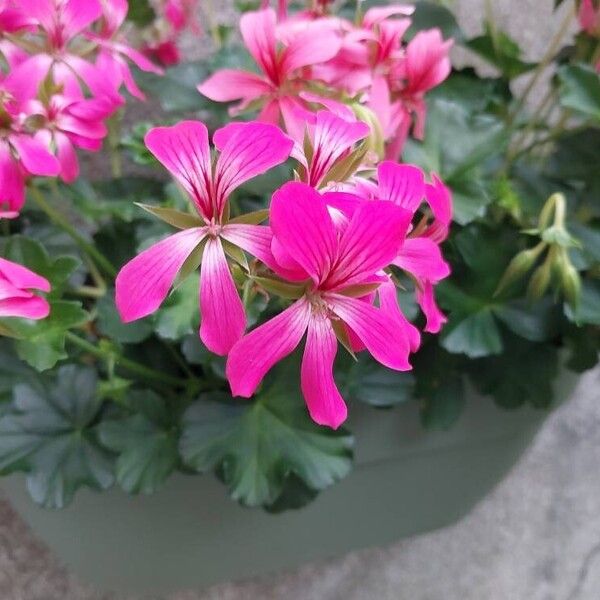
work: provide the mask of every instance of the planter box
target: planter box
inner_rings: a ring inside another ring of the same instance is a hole
[[[548,413],[525,408],[512,412],[497,409],[491,400],[469,391],[466,409],[458,424],[447,432],[425,432],[419,424],[416,402],[409,403],[389,412],[352,405],[350,426],[357,438],[357,464],[350,477],[320,495],[315,502],[302,510],[273,515],[236,505],[227,496],[224,487],[211,476],[174,476],[160,493],[149,497],[128,497],[117,489],[101,495],[86,491],[80,492],[72,506],[62,511],[40,510],[28,497],[22,477],[13,476],[2,481],[1,486],[15,508],[36,533],[76,575],[102,589],[159,593],[184,588],[197,588],[225,580],[261,575],[364,547],[390,543],[403,537],[448,525],[460,519],[501,480],[526,449]],[[575,387],[576,376],[564,373],[556,383],[558,399],[566,399]]]

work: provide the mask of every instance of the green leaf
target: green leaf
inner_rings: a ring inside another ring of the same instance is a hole
[[[56,381],[39,390],[28,384],[19,384],[14,389],[12,410],[0,419],[0,469],[4,471],[27,470],[27,487],[35,502],[47,508],[60,508],[70,503],[77,489],[84,486],[99,490],[107,489],[113,484],[112,463],[109,455],[98,445],[93,427],[101,403],[96,392],[97,380],[94,369],[67,365],[58,370]]]
[[[500,157],[508,141],[508,134],[501,120],[489,114],[477,114],[457,103],[436,97],[429,102],[425,141],[408,140],[403,157],[404,162],[415,163],[426,170],[439,173],[454,192],[454,220],[461,224],[465,224],[484,214],[486,205],[491,201],[486,191],[484,168],[487,162]]]
[[[441,31],[444,38],[452,38],[457,41],[461,41],[464,36],[452,12],[447,8],[435,2],[423,0],[416,3],[415,11],[411,18],[412,22],[410,33],[414,34],[415,32],[438,27]]]
[[[529,71],[536,67],[536,63],[532,63],[526,62],[521,59],[521,50],[516,42],[503,31],[496,30],[493,24],[485,22],[485,33],[482,35],[467,41],[466,46],[497,68],[509,80]]]
[[[505,342],[506,350],[500,356],[473,361],[469,365],[469,371],[472,379],[482,393],[492,395],[497,403],[504,408],[516,408],[527,403],[539,408],[546,408],[551,405],[553,398],[552,383],[558,373],[558,357],[556,348],[547,344],[538,344],[530,343],[518,338],[508,338]]]
[[[453,353],[462,353],[472,358],[476,358],[501,353],[503,348],[501,335],[490,308],[484,308],[476,312],[467,314],[462,317],[457,315],[443,330],[440,340],[442,347]]]
[[[111,290],[97,302],[96,306],[97,314],[97,326],[100,333],[116,341],[123,343],[138,343],[148,338],[153,333],[153,324],[151,318],[140,319],[129,323],[124,323],[121,319],[116,308],[114,298],[114,291]]]
[[[129,401],[137,407],[137,411],[144,410],[125,418],[103,421],[98,428],[100,442],[109,449],[119,454],[116,464],[116,480],[126,492],[150,494],[158,490],[178,465],[178,432],[169,416],[169,412],[164,401],[151,391],[134,391],[129,396]]]
[[[340,386],[344,391],[342,395],[348,398],[354,399],[375,407],[390,407],[407,401],[412,398],[414,389],[414,378],[412,374],[394,371],[386,368],[370,358],[361,355],[358,361],[352,360],[352,364],[340,370],[337,378]]]
[[[550,340],[559,334],[561,312],[560,308],[549,296],[538,302],[530,302],[524,299],[516,299],[504,305],[494,308],[494,314],[514,333],[530,341],[539,342]]]
[[[204,226],[204,223],[199,216],[189,213],[185,213],[175,209],[166,207],[154,206],[141,203],[136,203],[136,205],[165,222],[179,229],[184,229]]]
[[[44,247],[36,240],[20,235],[14,235],[9,238],[4,249],[4,257],[23,266],[48,279],[52,287],[49,297],[59,297],[70,277],[80,264],[79,260],[72,256],[61,256],[57,258],[51,258]]]
[[[177,340],[197,330],[199,325],[198,291],[199,285],[199,277],[197,273],[193,273],[183,281],[179,287],[173,291],[161,309],[157,312],[155,320],[155,330],[160,337],[171,340]]]
[[[300,479],[310,490],[320,491],[346,476],[351,469],[353,440],[349,434],[342,430],[333,431],[316,425],[309,418],[297,385],[291,386],[289,368],[281,368],[251,404],[246,401],[235,403],[227,402],[225,397],[204,395],[187,410],[183,418],[183,432],[180,444],[180,452],[185,462],[200,473],[216,469],[235,500],[249,506],[272,505],[281,496],[287,479],[292,474]]]
[[[0,414],[4,411],[5,403],[10,400],[14,388],[17,384],[26,382],[35,387],[42,385],[40,375],[25,363],[17,358],[13,341],[8,339],[0,339]]]
[[[560,93],[560,101],[563,106],[574,110],[584,115],[593,119],[597,122],[600,122],[600,78],[594,68],[590,65],[568,65],[560,68],[558,72],[558,76],[561,84]]]
[[[578,373],[582,373],[593,368],[598,364],[600,347],[600,332],[573,326],[565,335],[566,344],[570,351],[569,358],[567,364],[568,368]]]
[[[455,375],[446,380],[441,386],[432,390],[422,403],[420,414],[422,424],[425,428],[435,430],[446,430],[452,427],[461,415],[465,404],[465,393],[464,386],[461,376]]]
[[[9,327],[18,338],[15,343],[16,350],[20,358],[39,371],[43,371],[52,368],[59,360],[67,358],[65,350],[65,340],[66,332],[71,328],[80,326],[87,322],[89,315],[81,306],[80,302],[62,301],[56,301],[51,304],[51,314],[45,319],[34,321],[23,319],[5,319],[0,321],[4,322],[10,321]]]
[[[149,1],[150,0],[129,0],[129,9],[127,15],[127,19],[139,27],[144,27],[151,24],[156,19],[156,14]]]

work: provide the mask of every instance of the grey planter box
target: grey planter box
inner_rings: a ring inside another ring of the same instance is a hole
[[[523,453],[549,413],[526,408],[511,412],[497,409],[491,400],[470,391],[466,409],[458,424],[447,432],[425,432],[419,424],[417,406],[413,401],[388,412],[352,405],[350,426],[357,438],[357,466],[348,478],[320,495],[314,503],[301,510],[274,515],[238,506],[227,497],[224,487],[213,476],[174,476],[162,491],[151,497],[129,497],[117,489],[101,495],[86,491],[80,492],[72,506],[62,511],[40,510],[28,497],[22,476],[11,476],[0,483],[9,500],[34,531],[79,578],[105,590],[160,593],[185,588],[196,588],[222,581],[262,575],[364,547],[387,544],[407,536],[444,526],[459,520],[501,480]],[[575,387],[576,376],[564,373],[556,384],[558,399],[565,400]]]

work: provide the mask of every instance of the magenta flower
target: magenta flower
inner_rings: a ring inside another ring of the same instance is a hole
[[[34,294],[31,290],[50,291],[50,284],[46,279],[34,273],[25,267],[2,258],[0,258],[0,317],[19,317],[31,319],[42,319],[49,315],[50,308],[48,302],[43,298]]]
[[[389,161],[384,161],[377,166],[378,181],[377,185],[371,183],[356,187],[355,191],[369,201],[378,200],[389,201],[409,212],[412,219],[425,199],[433,216],[431,224],[422,220],[416,228],[410,232],[397,257],[392,260],[393,264],[410,274],[417,283],[417,300],[427,320],[425,332],[438,333],[447,319],[436,305],[433,286],[450,274],[450,267],[443,259],[439,245],[447,236],[452,214],[452,205],[451,194],[441,180],[434,175],[432,184],[426,183],[423,172],[417,167],[410,165],[402,165]],[[345,203],[345,214],[350,214],[357,209],[356,204]],[[336,207],[340,207],[339,201]]]
[[[202,245],[203,249],[200,276],[200,308],[201,318],[200,337],[211,351],[224,356],[243,334],[246,324],[244,309],[233,280],[225,254],[228,245],[238,246],[267,264],[273,263],[270,247],[272,234],[269,227],[228,220],[226,206],[229,194],[244,182],[285,161],[292,150],[293,142],[275,126],[255,122],[231,124],[217,131],[212,139],[221,153],[215,164],[212,163],[207,130],[203,123],[185,120],[175,126],[154,128],[146,135],[146,145],[156,157],[171,173],[189,195],[198,218],[197,223],[159,242],[143,252],[123,267],[116,278],[116,303],[122,319],[127,322],[146,316],[155,311],[165,298],[176,276],[189,256]]]
[[[369,135],[370,129],[367,124],[356,120],[342,117],[328,111],[319,111],[315,115],[311,115],[306,125],[310,147],[307,157],[306,153],[308,149],[297,144],[293,155],[301,164],[303,168],[302,180],[313,187],[318,188],[335,165],[349,154],[355,144]],[[299,140],[301,144],[303,140]]]
[[[127,44],[120,34],[120,30],[126,18],[128,10],[128,0],[101,0],[103,8],[103,25],[99,34],[87,32],[86,37],[98,44],[100,51],[96,61],[96,66],[101,73],[110,80],[114,90],[118,90],[123,83],[130,94],[144,101],[145,96],[136,83],[131,73],[128,60],[144,71],[162,75],[162,70],[147,59],[144,55]]]
[[[13,218],[17,216],[25,201],[25,184],[27,177],[32,175],[55,176],[60,173],[60,166],[43,141],[27,132],[22,125],[22,108],[36,93],[43,76],[33,63],[24,63],[12,70],[0,84],[0,166],[0,217]]]
[[[293,351],[307,332],[306,344],[301,369],[301,388],[311,416],[315,422],[336,428],[346,419],[347,409],[333,379],[333,363],[337,350],[336,332],[341,327],[349,327],[379,363],[396,370],[409,370],[408,354],[410,350],[402,329],[378,308],[358,297],[365,295],[365,286],[377,286],[379,271],[389,265],[401,249],[410,220],[410,213],[390,202],[361,202],[345,228],[338,229],[331,218],[324,197],[306,184],[289,182],[275,193],[272,200],[270,223],[273,233],[273,240],[287,255],[284,266],[274,268],[284,278],[291,264],[307,281],[304,294],[282,313],[249,333],[234,345],[229,354],[226,371],[233,395],[250,397],[271,367]],[[278,262],[283,256],[273,247]]]
[[[198,90],[210,99],[221,102],[242,100],[233,111],[236,113],[255,103],[261,106],[260,121],[278,124],[282,118],[288,133],[296,138],[300,137],[304,129],[304,115],[309,113],[300,95],[301,91],[306,90],[311,77],[311,66],[328,60],[335,56],[340,48],[341,40],[329,22],[307,22],[304,27],[290,31],[278,41],[277,16],[271,8],[259,11],[245,13],[241,18],[240,24],[242,36],[249,51],[262,71],[262,75],[239,70],[227,69],[218,71],[198,86]]]
[[[600,37],[600,4],[596,7],[594,4],[594,0],[582,0],[578,14],[578,18],[581,29],[589,35],[595,37]]]

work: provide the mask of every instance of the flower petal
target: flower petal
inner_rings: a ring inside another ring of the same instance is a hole
[[[241,248],[252,255],[271,268],[276,265],[271,248],[273,237],[270,227],[262,225],[243,224],[231,223],[224,226],[221,232],[221,237]]]
[[[311,187],[303,183],[289,182],[280,188],[272,197],[270,223],[275,238],[316,283],[323,281],[330,272],[337,255],[337,238],[334,225],[322,196]]]
[[[205,218],[210,219],[213,215],[213,208],[210,200],[211,196],[212,178],[211,160],[207,127],[199,121],[183,121],[173,126],[154,128],[147,133],[145,139],[146,146],[154,155],[171,173],[190,195],[199,211]]]
[[[33,289],[40,290],[44,292],[49,292],[51,288],[48,280],[25,267],[19,264],[13,262],[6,259],[0,258],[0,274],[5,278],[13,285],[18,288],[25,289]]]
[[[407,211],[390,202],[377,201],[373,202],[364,202],[359,205],[342,235],[339,246],[339,257],[333,272],[326,283],[330,289],[343,287],[361,282],[381,269],[387,267],[396,257],[404,241],[411,217]]]
[[[60,177],[67,183],[72,182],[79,176],[79,167],[77,155],[69,138],[64,134],[56,131],[54,139],[56,145],[57,157],[61,166],[61,170]]]
[[[410,273],[420,279],[426,279],[435,283],[446,277],[450,274],[450,267],[444,260],[438,244],[426,237],[407,238],[401,249],[398,257],[394,260],[394,264]]]
[[[32,296],[28,298],[9,298],[0,300],[0,317],[18,317],[37,320],[42,319],[48,316],[50,312],[50,307],[47,301],[43,298]]]
[[[246,318],[243,305],[234,282],[219,238],[210,238],[207,242],[203,252],[200,276],[200,310],[201,316],[200,337],[209,350],[219,355],[226,355],[232,347],[243,335],[246,325]]]
[[[357,299],[331,293],[327,298],[330,300],[333,312],[345,322],[363,342],[368,350],[378,362],[390,368],[401,371],[411,370],[411,366],[408,361],[410,350],[410,344],[403,329],[396,320],[390,319],[386,313],[370,304]]]
[[[417,301],[426,318],[426,322],[425,331],[431,333],[438,333],[447,321],[446,317],[441,311],[437,305],[434,294],[433,286],[430,281],[421,282],[421,289],[417,291]]]
[[[0,186],[0,208],[3,213],[9,214],[18,213],[21,209],[25,201],[25,185],[22,170],[18,162],[14,159],[8,146],[4,141],[0,140],[0,181],[3,183]]]
[[[309,319],[306,344],[301,367],[301,389],[311,417],[316,423],[336,429],[347,419],[347,407],[336,386],[333,376],[333,365],[337,350],[337,340],[329,319],[323,316],[317,315]]]
[[[276,44],[276,13],[269,8],[264,10],[247,12],[240,18],[240,29],[245,44],[248,50],[267,77],[275,84],[279,83],[279,69]]]
[[[164,300],[177,274],[187,258],[202,240],[205,234],[204,228],[191,228],[170,236],[148,248],[129,262],[120,271],[115,281],[116,293],[115,298],[118,311],[123,321],[128,322],[147,316],[156,310]]]
[[[283,74],[288,74],[300,68],[325,62],[333,58],[340,50],[342,41],[339,35],[325,22],[321,23],[313,21],[307,29],[293,36],[289,44],[282,53],[281,70]]]
[[[298,345],[307,327],[310,316],[310,307],[306,299],[302,298],[294,303],[280,314],[250,332],[234,345],[229,354],[226,367],[226,373],[234,396],[251,397],[266,374],[274,365],[292,352]]]
[[[231,134],[226,133],[216,134],[217,138],[226,139],[226,143],[222,147],[221,152],[215,168],[215,187],[216,211],[220,215],[229,194],[236,188],[246,181],[266,172],[273,167],[282,163],[289,157],[293,147],[293,141],[280,130],[277,126],[265,123],[252,122],[241,124],[235,124]]]
[[[10,137],[10,142],[17,151],[22,164],[29,173],[37,175],[50,176],[57,176],[60,172],[60,165],[57,159],[50,152],[42,141],[26,134],[12,134]]]
[[[384,161],[378,165],[379,198],[382,200],[388,200],[404,208],[412,213],[414,213],[422,202],[425,192],[425,184],[423,172],[417,166],[401,164],[401,165],[391,161]]]
[[[229,69],[222,69],[215,73],[199,85],[197,88],[200,93],[214,101],[221,102],[227,102],[235,100],[242,99],[249,101],[269,93],[272,89],[270,84],[256,74],[239,70]]]
[[[411,352],[416,352],[420,345],[420,335],[419,331],[406,317],[402,311],[398,301],[396,287],[393,281],[388,278],[388,281],[382,284],[378,289],[380,310],[392,320],[396,320],[405,332],[406,337],[408,340]]]

